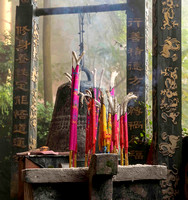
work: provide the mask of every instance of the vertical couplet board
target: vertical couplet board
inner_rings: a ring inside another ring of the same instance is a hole
[[[13,120],[12,143],[12,154],[13,158],[11,170],[11,198],[15,198],[17,194],[18,190],[18,181],[17,177],[18,175],[16,159],[16,153],[25,151],[30,150],[36,147],[37,131],[37,105],[38,71],[38,53],[39,33],[38,18],[34,17],[34,10],[36,6],[36,0],[20,0],[20,5],[16,9],[15,41],[15,54],[14,77],[13,104]]]
[[[129,160],[131,164],[140,163],[144,163],[145,154],[143,148],[139,142],[135,145],[135,137],[140,138],[140,133],[144,133],[145,127],[145,0],[128,0],[127,3],[128,4],[127,9],[127,91],[128,93],[132,92],[139,97],[137,100],[131,100],[128,106],[128,121],[129,143]]]
[[[179,196],[179,179],[181,163],[181,151],[182,147],[181,128],[181,0],[154,0],[153,3],[153,143],[154,151],[153,158],[154,164],[165,164],[168,169],[167,179],[161,182],[161,184],[163,199],[181,199]]]

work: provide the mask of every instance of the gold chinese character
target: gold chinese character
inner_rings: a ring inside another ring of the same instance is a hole
[[[28,91],[27,87],[25,86],[27,86],[27,82],[17,82],[15,83],[16,87],[16,90],[21,90],[26,92],[27,91]]]
[[[26,134],[27,133],[26,130],[27,125],[25,124],[15,124],[14,127],[14,133]]]
[[[136,76],[133,77],[128,79],[129,80],[129,84],[137,85],[140,84],[143,79],[144,78],[139,78]]]
[[[130,130],[142,128],[140,129],[143,129],[143,125],[141,121],[135,121],[131,122],[128,122],[128,126]]]
[[[18,54],[18,58],[15,60],[20,64],[24,64],[28,62],[30,60],[27,58],[27,54],[20,54],[22,53]]]
[[[26,40],[22,40],[17,38],[18,42],[19,40],[17,47],[16,45],[16,49],[19,53],[20,50],[27,50],[29,45],[31,45],[31,43],[30,43]]]
[[[140,47],[136,47],[135,54],[135,56],[141,56],[141,53],[145,50],[138,48]]]
[[[134,121],[135,129],[139,129],[139,128],[143,129],[143,125],[141,121],[136,121],[135,123]]]
[[[129,48],[128,50],[128,54],[130,54],[130,56],[133,56],[133,48]]]
[[[128,27],[132,27],[134,23],[135,25],[136,23],[137,28],[140,28],[140,24],[144,22],[143,21],[141,18],[133,18],[135,19],[129,18],[128,21]]]
[[[16,26],[16,33],[17,37],[19,35],[24,35],[22,36],[26,35],[26,33],[30,31],[30,28],[29,30],[27,26]]]
[[[130,107],[128,108],[128,112],[131,116],[132,115],[140,116],[143,112],[141,107],[137,106],[138,107]]]
[[[138,160],[143,159],[144,158],[143,153],[142,151],[135,151],[135,159]]]
[[[14,138],[13,141],[13,146],[16,147],[22,148],[26,148],[25,142],[25,138],[17,137],[18,138]]]
[[[18,105],[28,105],[28,103],[27,96],[26,96],[22,95],[24,96],[16,96],[14,97],[15,103],[13,104]]]
[[[17,76],[19,80],[22,76],[28,77],[29,74],[26,68],[17,68],[16,71],[16,78]]]
[[[139,71],[143,71],[144,70],[141,66],[140,68],[140,63],[138,62],[133,62],[133,69]]]
[[[134,157],[135,156],[135,152],[136,151],[132,150],[131,149],[129,157]]]
[[[132,42],[138,42],[145,37],[141,37],[140,32],[132,32],[131,35],[130,39],[129,37],[128,39],[132,40]]]
[[[134,62],[132,63],[128,63],[128,69],[131,70],[138,71],[142,71],[145,70],[141,67],[139,66],[142,65],[138,62]]]
[[[27,96],[23,95],[22,97],[21,95],[21,104],[26,105],[28,105],[28,101]]]
[[[17,119],[21,119],[23,120],[27,119],[28,115],[27,110],[15,110],[14,113],[14,118]]]

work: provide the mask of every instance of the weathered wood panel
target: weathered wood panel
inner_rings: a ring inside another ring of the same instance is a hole
[[[181,128],[181,0],[154,0],[153,3],[153,75],[153,135],[154,157],[154,163],[167,165],[168,171],[167,180],[161,182],[161,184],[163,199],[180,199],[179,194],[179,176],[181,164],[181,151],[182,147]]]
[[[15,39],[15,53],[14,76],[13,103],[13,119],[12,142],[12,155],[13,157],[11,175],[12,173],[11,184],[11,197],[13,198],[17,195],[17,191],[18,171],[15,156],[17,152],[27,151],[36,147],[37,131],[37,100],[38,67],[38,49],[39,35],[38,18],[34,17],[33,13],[36,5],[36,0],[20,0],[20,6],[17,6],[16,11]]]
[[[140,163],[144,163],[145,154],[142,148],[139,148],[139,144],[134,145],[135,137],[140,137],[140,133],[144,133],[145,127],[145,0],[128,0],[127,2],[128,6],[127,11],[127,93],[132,92],[139,97],[138,98],[137,101],[132,100],[128,106],[128,121],[129,141],[130,147],[129,149],[130,153],[129,158],[131,164]]]

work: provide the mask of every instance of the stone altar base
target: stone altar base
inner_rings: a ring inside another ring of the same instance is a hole
[[[157,200],[161,199],[161,193],[160,180],[166,179],[167,175],[167,167],[160,165],[140,165],[118,166],[118,156],[115,154],[96,154],[92,156],[90,167],[70,168],[51,168],[29,169],[23,170],[24,190],[24,200],[62,200],[66,199],[99,200],[118,200],[123,199],[127,200],[132,199],[137,200],[146,199]]]

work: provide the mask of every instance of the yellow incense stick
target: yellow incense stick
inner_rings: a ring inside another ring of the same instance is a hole
[[[113,153],[117,154],[118,153],[116,147],[116,145],[114,145],[113,148]]]
[[[107,152],[110,153],[110,144],[107,144]]]
[[[85,154],[85,167],[89,166],[88,165],[88,156],[89,155]]]
[[[129,164],[128,157],[128,153],[125,153],[125,165],[128,166]]]
[[[123,167],[124,163],[124,159],[123,149],[123,147],[121,150],[121,164]]]
[[[69,168],[73,167],[72,166],[72,151],[70,151],[69,154]]]

